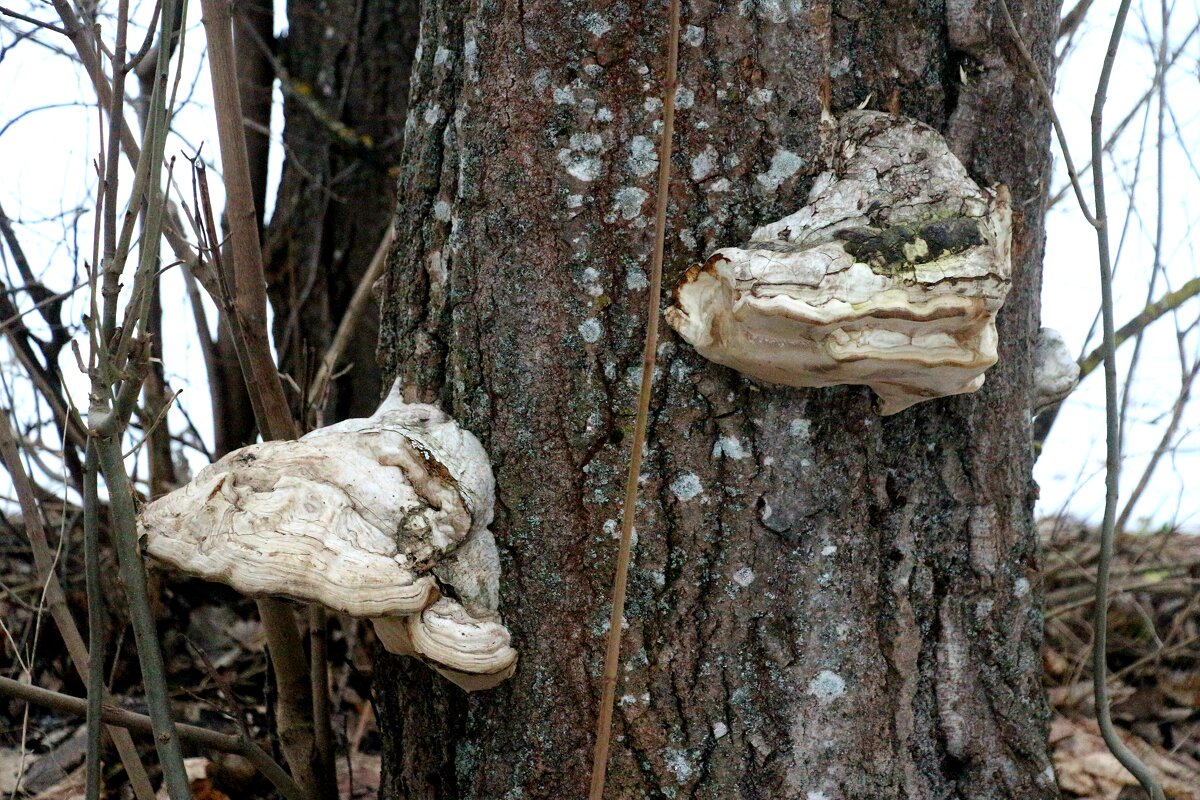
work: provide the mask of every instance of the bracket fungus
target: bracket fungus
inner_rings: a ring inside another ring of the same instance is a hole
[[[494,478],[481,442],[434,406],[403,403],[398,384],[371,418],[347,420],[312,432],[298,440],[263,442],[234,451],[201,471],[191,482],[145,507],[138,525],[149,555],[188,574],[221,582],[251,596],[283,596],[371,620],[387,650],[417,657],[466,690],[491,688],[514,673],[517,656],[498,612],[500,563],[490,525],[493,516]]]
[[[1042,328],[1034,350],[1034,394],[1032,408],[1034,414],[1046,407],[1063,400],[1075,387],[1079,381],[1080,367],[1068,348],[1061,334],[1054,329]]]
[[[997,355],[995,317],[1009,290],[1011,221],[1009,192],[1004,186],[982,191],[935,130],[917,121],[880,112],[858,111],[842,115],[836,125],[836,141],[826,171],[819,175],[803,209],[756,230],[747,244],[717,250],[702,264],[691,266],[676,289],[665,319],[704,357],[759,379],[803,388],[865,383],[879,395],[881,414],[894,414],[922,400],[978,390]]]

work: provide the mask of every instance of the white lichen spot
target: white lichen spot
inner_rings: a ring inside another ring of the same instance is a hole
[[[692,776],[694,768],[688,758],[685,751],[674,749],[668,749],[665,753],[666,768],[674,775],[678,783],[683,784]]]
[[[744,566],[735,571],[732,576],[733,582],[742,588],[747,588],[753,583],[756,577],[752,569],[748,566]]]
[[[790,435],[802,438],[809,438],[811,434],[811,422],[803,418],[795,418],[790,421],[788,430]]]
[[[657,114],[662,108],[662,100],[655,96],[647,98],[643,103],[643,107],[648,114]]]
[[[464,61],[470,66],[475,66],[478,50],[476,39],[472,38],[464,42],[463,53]]]
[[[756,176],[758,183],[770,191],[774,191],[785,181],[797,173],[804,165],[804,159],[795,153],[785,149],[778,149],[772,158],[771,164],[767,171]]]
[[[600,282],[600,274],[595,268],[589,267],[582,272],[582,282],[585,290],[590,296],[597,297],[605,292]]]
[[[770,102],[774,96],[774,91],[767,88],[760,88],[751,93],[747,99],[752,106],[762,106]]]
[[[648,198],[648,193],[639,187],[623,187],[617,191],[614,197],[613,210],[625,220],[630,220],[640,216],[643,206]]]
[[[692,108],[694,104],[695,94],[693,90],[681,86],[676,88],[675,101],[677,108],[682,109],[688,109]]]
[[[698,476],[693,473],[684,473],[678,477],[671,483],[669,488],[678,499],[685,502],[695,498],[703,492],[703,486]]]
[[[442,222],[449,222],[451,217],[451,207],[449,203],[440,199],[439,201],[435,202],[433,209],[435,219]]]
[[[637,703],[637,699],[635,695],[629,694],[625,694],[619,699],[619,703],[622,707],[626,707],[634,705]]]
[[[595,12],[588,12],[590,13],[580,14],[578,18],[583,27],[593,36],[600,37],[612,29],[612,26],[604,16]]]
[[[575,209],[582,207],[584,200],[583,196],[578,194],[572,194],[567,197],[566,203],[568,208]]]
[[[634,175],[641,177],[648,176],[658,168],[658,157],[654,143],[647,137],[639,135],[633,137],[630,143],[630,155],[627,162],[629,169]]]
[[[437,123],[442,119],[443,111],[439,105],[435,104],[428,107],[424,113],[423,118],[426,123],[432,125]]]
[[[845,693],[846,685],[844,680],[837,674],[829,670],[823,670],[808,683],[808,693],[816,698],[822,704],[828,704]]]
[[[692,159],[691,164],[691,176],[694,181],[701,181],[712,175],[716,168],[719,158],[719,156],[714,146],[710,144],[705,147],[703,151]]]
[[[599,134],[591,133],[577,133],[570,136],[568,142],[568,148],[560,149],[557,155],[558,160],[566,169],[569,174],[582,181],[593,181],[599,177],[601,169],[600,160],[593,155],[603,150],[603,139]]]
[[[610,108],[602,107],[595,112],[595,119],[599,122],[606,123],[612,121],[614,117]]]
[[[712,724],[712,731],[714,738],[719,740],[728,734],[728,727],[723,721],[717,721]]]
[[[434,67],[442,66],[451,61],[453,57],[453,52],[447,48],[439,46],[435,52],[434,63]]]
[[[705,191],[712,193],[720,193],[730,191],[732,184],[728,179],[723,177],[711,182],[707,187]]]
[[[565,148],[560,150],[557,155],[558,160],[564,167],[569,175],[581,181],[588,182],[595,181],[601,174],[601,164],[598,158],[572,152],[571,150]]]
[[[682,36],[683,41],[688,45],[694,47],[700,47],[704,42],[706,37],[706,33],[705,29],[694,25],[687,25]]]
[[[813,790],[806,793],[806,800],[829,800],[828,796],[822,791]]]
[[[535,91],[539,94],[549,87],[550,81],[550,71],[544,67],[536,71],[533,76],[531,82]]]
[[[823,547],[821,551],[822,556],[830,557],[836,554],[838,549],[836,545],[828,545]]]
[[[679,232],[678,239],[690,250],[694,250],[698,249],[698,243],[696,238],[691,229],[685,228]]]
[[[1030,581],[1026,578],[1022,577],[1017,579],[1014,584],[1014,593],[1017,598],[1022,598],[1029,594],[1031,587]]]
[[[725,457],[734,460],[741,460],[748,457],[740,442],[736,437],[723,435],[717,439],[712,451],[712,457],[715,458]]]
[[[552,93],[554,103],[560,105],[574,105],[576,101],[573,92],[570,87],[555,87]]]
[[[761,19],[777,24],[785,23],[791,16],[799,14],[803,8],[803,0],[741,0],[738,9],[739,16],[747,16],[753,13]]]
[[[594,343],[598,341],[603,333],[603,326],[599,320],[594,318],[589,318],[578,326],[578,332],[585,342]]]
[[[635,267],[630,269],[626,274],[626,284],[628,290],[635,291],[639,291],[649,288],[649,283],[648,278],[644,270]]]

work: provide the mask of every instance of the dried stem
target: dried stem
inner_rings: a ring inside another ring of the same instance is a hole
[[[338,361],[353,335],[370,299],[373,285],[383,273],[387,263],[387,256],[395,236],[395,229],[393,225],[389,225],[342,318],[333,340],[325,354],[308,394],[308,403],[310,407],[321,408],[324,404],[326,391]]]
[[[86,590],[88,599],[89,663],[87,679],[87,768],[85,789],[87,800],[99,800],[102,776],[100,767],[102,703],[104,691],[104,635],[105,621],[103,593],[100,577],[100,551],[98,481],[99,463],[94,443],[89,440],[86,450],[84,480],[84,538]]]
[[[47,605],[63,640],[69,656],[78,673],[87,681],[92,663],[87,648],[66,603],[63,591],[54,572],[54,559],[43,529],[32,485],[20,461],[15,435],[7,413],[0,408],[0,458],[7,468],[19,501],[39,580],[43,586]],[[139,800],[154,800],[155,794],[137,750],[128,733],[122,729],[108,728],[109,732]]]
[[[232,22],[228,3],[223,0],[202,0],[219,140],[227,195],[226,217],[230,226],[233,264],[233,313],[229,318],[239,344],[238,355],[260,429],[266,439],[293,439],[298,434],[270,350],[266,325],[266,297],[261,248],[246,147],[232,38]],[[314,748],[313,689],[300,635],[290,608],[276,600],[259,600],[259,608],[271,651],[279,692],[277,712],[281,744],[294,777],[310,797],[318,797],[334,783],[331,777],[318,776]]]
[[[1104,169],[1100,168],[1103,148],[1103,112],[1115,59],[1131,0],[1122,0],[1114,24],[1096,91],[1091,118],[1092,159],[1097,166],[1093,171],[1094,208],[1099,260],[1102,303],[1107,434],[1105,507],[1097,569],[1096,600],[1093,621],[1093,690],[1098,724],[1103,738],[1110,751],[1138,780],[1152,800],[1164,800],[1163,790],[1149,769],[1122,741],[1113,727],[1107,684],[1107,620],[1109,579],[1113,555],[1118,504],[1121,454],[1112,273],[1104,182]]]
[[[149,601],[145,567],[138,548],[135,506],[129,477],[126,472],[115,418],[108,412],[109,424],[104,424],[103,414],[88,414],[94,426],[96,450],[109,492],[109,505],[114,543],[118,558],[120,577],[125,589],[131,625],[135,636],[149,715],[154,724],[154,738],[170,800],[187,800],[190,796],[190,786],[185,769],[177,731],[171,716],[164,663],[157,636],[157,630]]]
[[[671,0],[669,8],[669,34],[663,92],[663,124],[659,148],[659,164],[656,206],[656,222],[647,305],[647,320],[637,414],[625,489],[621,532],[614,579],[612,606],[604,666],[602,698],[599,710],[589,800],[603,800],[610,743],[613,711],[618,675],[628,573],[630,563],[640,474],[647,429],[656,355],[667,208],[669,189],[677,73],[680,0]]]
[[[1011,37],[1022,59],[1034,80],[1042,100],[1049,112],[1054,130],[1063,156],[1065,165],[1081,211],[1089,223],[1096,227],[1098,221],[1085,200],[1081,183],[1070,152],[1064,132],[1054,106],[1050,89],[1037,62],[1032,55],[1021,36],[1011,15],[1007,0],[1000,0],[1000,5]]]

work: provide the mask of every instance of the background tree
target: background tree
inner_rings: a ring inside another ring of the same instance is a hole
[[[817,125],[825,96],[835,113],[864,104],[918,117],[942,132],[979,184],[1007,183],[1015,198],[1014,285],[1000,319],[1000,360],[980,394],[927,403],[886,420],[874,415],[867,389],[795,390],[755,383],[703,360],[669,333],[661,348],[639,518],[609,789],[611,797],[1056,797],[1046,746],[1046,707],[1039,684],[1041,615],[1036,589],[1029,417],[1030,352],[1038,326],[1043,197],[1049,169],[1049,115],[991,3],[763,2],[685,4],[665,284],[715,247],[744,241],[755,226],[798,208],[821,167]],[[483,439],[493,460],[498,486],[496,532],[504,561],[503,610],[523,658],[516,677],[496,691],[465,697],[416,664],[380,655],[375,686],[385,747],[385,797],[578,797],[586,787],[621,488],[632,423],[644,307],[666,3],[425,3],[401,168],[397,238],[384,290],[380,358],[414,396],[439,403]],[[1012,8],[1026,42],[1047,75],[1059,4],[1037,0]]]

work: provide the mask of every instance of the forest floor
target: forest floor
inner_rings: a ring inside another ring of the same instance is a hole
[[[1167,796],[1175,800],[1200,800],[1200,536],[1167,531],[1121,537],[1113,575],[1114,598],[1110,610],[1109,663],[1114,718],[1125,741],[1163,777]],[[1052,704],[1051,737],[1055,766],[1064,797],[1115,800],[1144,796],[1104,746],[1093,718],[1090,659],[1092,597],[1097,549],[1095,532],[1069,519],[1040,522],[1043,547],[1042,589],[1046,600],[1045,685]],[[234,733],[239,715],[256,735],[270,729],[264,698],[270,690],[263,638],[253,604],[224,587],[192,580],[166,580],[156,576],[160,630],[177,712],[184,721]],[[0,796],[57,800],[81,797],[86,729],[79,719],[0,696]],[[84,696],[83,684],[67,660],[62,643],[48,617],[41,618],[34,603],[41,592],[21,530],[0,518],[0,674],[73,696]],[[334,622],[329,637],[335,735],[341,744],[338,767],[342,798],[375,796],[379,779],[379,740],[370,703],[372,638],[364,626]],[[269,797],[269,788],[239,758],[193,752],[188,765],[197,799],[218,800]],[[113,569],[105,569],[107,606],[108,682],[117,698],[137,697],[139,674]],[[81,627],[87,618],[81,552],[68,550],[60,554],[65,590]],[[130,797],[115,755],[107,772],[111,797]],[[148,766],[155,762],[148,742],[142,736]],[[67,527],[79,521],[68,513]]]

